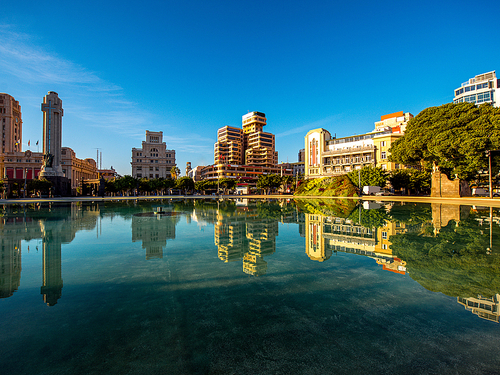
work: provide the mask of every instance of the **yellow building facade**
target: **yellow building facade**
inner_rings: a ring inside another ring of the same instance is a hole
[[[305,137],[305,177],[310,178],[326,177],[345,174],[355,170],[361,169],[366,166],[380,167],[389,171],[404,167],[396,163],[388,162],[389,150],[392,143],[404,135],[407,124],[413,117],[412,113],[397,112],[380,117],[381,121],[375,122],[375,128],[372,132],[340,138],[332,137],[330,132],[322,128],[314,129],[308,132]]]

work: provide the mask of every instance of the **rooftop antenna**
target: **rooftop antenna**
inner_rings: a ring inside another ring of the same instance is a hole
[[[96,166],[98,169],[99,165],[99,150],[102,150],[99,148],[93,148],[96,149],[97,155],[96,162]]]

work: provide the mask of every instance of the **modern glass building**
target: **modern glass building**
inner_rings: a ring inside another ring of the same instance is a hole
[[[453,103],[469,102],[479,104],[490,103],[495,107],[499,107],[497,96],[499,92],[500,80],[497,79],[495,71],[488,72],[478,75],[461,84],[461,86],[454,91],[454,98]]]

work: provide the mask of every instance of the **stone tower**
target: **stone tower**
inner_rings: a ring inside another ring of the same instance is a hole
[[[41,177],[63,177],[64,175],[61,165],[61,153],[62,131],[62,118],[63,114],[62,101],[54,91],[49,91],[45,97],[41,106],[41,110],[44,112],[43,117],[43,165],[40,174]]]

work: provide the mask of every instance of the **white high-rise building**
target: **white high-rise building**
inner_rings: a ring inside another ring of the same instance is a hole
[[[478,75],[461,84],[461,87],[455,89],[453,103],[469,102],[479,104],[490,103],[495,107],[500,107],[500,102],[497,96],[500,94],[500,79],[497,79],[495,71],[491,71],[483,74]]]

